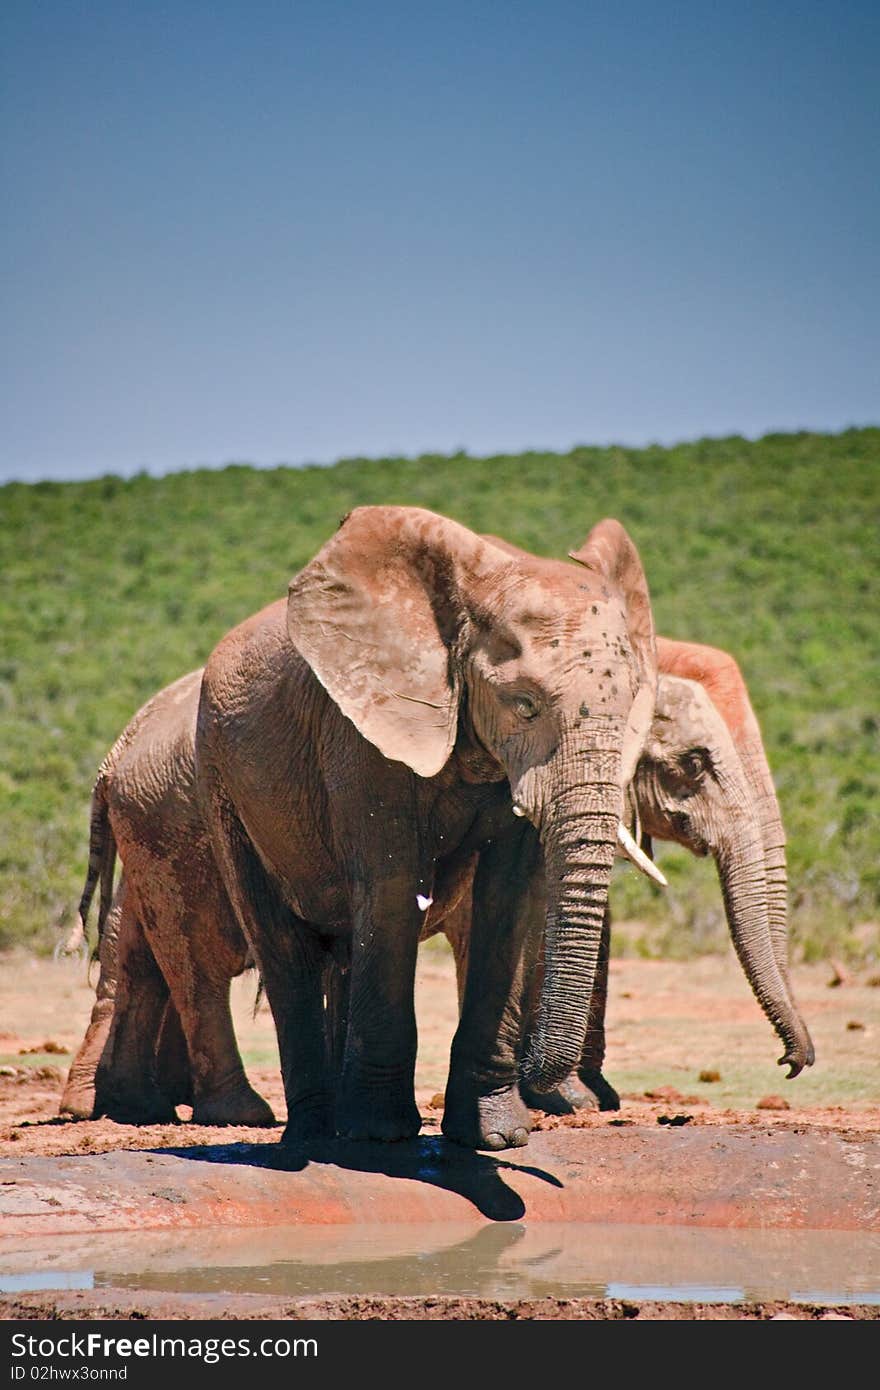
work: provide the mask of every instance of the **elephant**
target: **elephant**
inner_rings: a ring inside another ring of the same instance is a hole
[[[247,1085],[228,1022],[228,980],[243,964],[244,946],[206,839],[194,792],[193,703],[201,672],[193,672],[146,704],[108,755],[94,788],[90,876],[80,909],[84,917],[97,877],[102,879],[102,975],[92,1023],[71,1071],[62,1101],[63,1114],[107,1113],[121,1119],[168,1119],[176,1103],[193,1098],[193,1119],[216,1123],[269,1123],[270,1111]],[[605,664],[596,681],[583,683],[598,709],[591,722],[581,699],[572,723],[597,727],[595,760],[616,773],[610,791],[617,821],[620,796],[619,741],[631,770],[653,703],[653,633],[647,589],[637,554],[622,527],[610,521],[597,526],[582,551],[589,582],[568,567],[564,579],[580,607],[593,598],[586,628],[596,649],[594,668],[604,653]],[[460,844],[448,852],[451,825],[434,827],[440,846],[427,918],[438,923],[462,894],[463,870],[483,833],[497,858],[499,844],[525,838],[526,825],[510,819],[511,795],[503,770],[463,725],[456,740],[457,779],[446,773],[439,790],[440,814],[458,825]],[[479,553],[484,591],[500,580],[537,609],[525,615],[529,623],[553,626],[553,614],[566,611],[557,593],[543,593],[541,570],[523,586],[520,563],[513,576],[508,558],[454,523],[406,508],[403,519],[442,533],[447,553],[432,553],[422,537],[414,536],[417,566],[450,565],[449,538]],[[498,682],[498,667],[515,663],[514,644],[555,649],[562,640],[551,631],[519,638],[511,627],[499,636],[492,631],[485,592],[476,592],[466,619],[483,664]],[[528,723],[536,720],[545,758],[559,729],[534,709],[542,687],[526,670],[517,671],[519,708],[502,707],[503,735],[513,742],[523,777],[522,797],[538,805],[523,753]],[[333,996],[332,981],[345,975],[345,944],[321,955],[322,995]],[[261,625],[276,650],[284,638],[284,605],[275,604],[251,621]],[[109,918],[108,860],[110,880],[115,834],[125,869]],[[583,664],[583,627],[571,621],[557,625],[574,645]],[[186,1081],[186,1062],[173,1015],[186,1021],[191,1077]],[[161,1028],[164,1048],[164,1088],[152,1042]],[[217,920],[221,947],[215,950],[204,927],[209,914]],[[443,573],[444,624],[450,622],[450,574]],[[624,659],[620,694],[612,679],[621,652]],[[296,651],[300,682],[315,686]],[[418,786],[400,763],[394,777]],[[418,920],[425,919],[426,893],[419,895]],[[517,1094],[514,1117],[528,1123]],[[603,850],[609,872],[614,835]],[[227,990],[218,992],[215,983],[225,971]],[[527,1130],[518,1124],[514,1142],[523,1142]],[[335,715],[349,741],[354,731]],[[370,520],[390,509],[368,509]],[[540,601],[550,608],[550,619],[536,607]],[[485,722],[494,713],[490,703],[481,715]],[[477,810],[483,819],[482,832],[474,825]],[[495,1147],[505,1137],[490,1130]],[[118,974],[114,1009],[113,974]]]
[[[756,997],[786,1049],[778,1064],[788,1066],[790,1079],[816,1060],[812,1040],[794,1002],[788,966],[787,882],[784,828],[759,726],[735,658],[716,648],[657,637],[658,696],[650,733],[628,794],[647,847],[652,837],[677,841],[699,856],[714,854],[733,944]],[[585,1104],[591,1091],[603,1109],[618,1108],[620,1099],[601,1073],[605,1048],[604,1023],[610,943],[610,911],[606,908],[588,1023],[579,1067],[547,1094],[525,1081],[522,1095],[536,1108],[566,1110]],[[463,1002],[470,936],[466,907],[448,918],[445,929],[456,956],[459,996]],[[508,1027],[522,1027],[528,1040],[535,1001],[510,999]],[[494,535],[486,538],[515,558],[526,559],[529,553]],[[539,957],[526,973],[533,987],[541,978]],[[534,926],[528,939],[541,941]]]
[[[213,649],[202,679],[196,731],[196,786],[221,878],[262,976],[277,1031],[288,1118],[285,1142],[325,1135],[388,1141],[413,1137],[422,1125],[414,1095],[416,1036],[413,990],[417,944],[435,889],[475,854],[468,981],[451,1055],[442,1128],[446,1136],[468,1146],[496,1148],[526,1144],[530,1120],[517,1083],[548,1092],[576,1066],[584,1037],[624,799],[653,714],[657,655],[647,582],[635,546],[620,523],[608,518],[593,528],[573,567],[533,557],[515,558],[452,520],[417,507],[357,507],[290,585],[285,614],[274,604],[233,630]],[[519,971],[538,858],[544,862],[544,981],[524,1058],[504,1019]],[[342,997],[326,1009],[331,965]],[[327,1016],[348,1020],[340,1035],[326,1037]]]
[[[785,835],[770,769],[744,679],[734,658],[718,648],[657,637],[659,676],[654,718],[629,791],[646,850],[652,838],[678,842],[697,856],[712,855],[716,863],[732,941],[755,996],[786,1048],[779,1062],[792,1078],[816,1060],[812,1040],[795,1003],[788,969]],[[611,921],[606,915],[585,1040],[579,1065],[553,1092],[522,1091],[530,1107],[561,1114],[583,1107],[595,1097],[601,1110],[619,1109],[619,1095],[602,1073],[605,1053],[605,1014]],[[470,936],[467,899],[441,925],[453,948],[460,1001],[464,992]],[[526,1032],[533,1006],[527,994],[521,1006]],[[540,959],[529,973],[531,987],[540,976]],[[775,968],[766,969],[771,952]]]

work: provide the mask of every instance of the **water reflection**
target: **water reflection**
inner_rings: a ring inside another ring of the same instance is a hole
[[[18,1274],[8,1274],[0,1275],[0,1293],[18,1293],[42,1291],[55,1291],[65,1289],[91,1289],[95,1287],[94,1272],[90,1270],[70,1270],[66,1271],[28,1271]]]
[[[638,1301],[731,1302],[782,1299],[813,1303],[880,1303],[880,1233],[797,1231],[546,1222],[495,1224],[422,1222],[417,1223],[251,1228],[212,1231],[115,1233],[6,1241],[0,1249],[0,1288],[11,1293],[36,1288],[92,1287],[87,1278],[97,1287],[179,1292],[279,1294],[290,1297],[333,1294],[489,1297],[503,1299],[553,1297],[612,1297]],[[49,1281],[9,1286],[10,1278]]]

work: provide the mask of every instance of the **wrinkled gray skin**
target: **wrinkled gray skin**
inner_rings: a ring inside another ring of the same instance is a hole
[[[205,669],[196,739],[199,805],[223,883],[221,917],[230,902],[259,965],[278,1031],[291,1139],[334,1131],[352,1137],[394,1139],[418,1132],[420,1121],[411,1088],[416,1044],[412,991],[416,947],[430,897],[438,920],[453,902],[464,871],[478,853],[472,900],[471,1004],[466,1000],[453,1050],[443,1131],[461,1142],[494,1148],[526,1142],[529,1118],[518,1092],[519,1039],[498,1027],[517,985],[525,924],[533,918],[533,867],[542,852],[548,867],[545,989],[537,1006],[526,1071],[545,1086],[563,1078],[576,1060],[586,1022],[627,766],[631,772],[650,717],[656,674],[647,590],[635,550],[617,522],[601,523],[579,555],[586,572],[533,559],[518,562],[453,522],[415,509],[360,508],[292,585],[287,608],[275,604],[225,638]],[[137,916],[155,952],[159,912],[142,912],[142,879],[155,874],[168,846],[133,831],[140,867],[119,847],[126,870],[119,927],[120,959],[127,897],[138,894]],[[208,1054],[190,1041],[190,1021],[202,1009],[196,972],[177,960],[166,973],[194,1061],[208,1074]],[[187,921],[186,884],[198,869],[200,842],[192,833],[155,907]],[[114,1021],[108,1048],[117,1053],[124,1024]],[[189,987],[181,1009],[174,975],[184,975]],[[511,817],[511,788],[529,820]],[[184,931],[188,950],[199,930]]]
[[[179,917],[172,911],[155,923],[151,938],[162,960],[178,959],[171,992],[189,1031],[198,1021],[192,1013],[220,1012],[220,1022],[201,1019],[205,1035],[222,1041],[220,1054],[194,1088],[166,984],[134,912],[126,909],[125,878],[101,936],[101,972],[91,1025],[71,1070],[61,1109],[85,1118],[107,1112],[121,1119],[170,1118],[175,1104],[192,1102],[192,1091],[199,1088],[213,1123],[262,1123],[272,1118],[264,1105],[262,1121],[247,1097],[208,1093],[212,1076],[242,1075],[236,1043],[224,1026],[224,988],[196,994],[194,1005],[178,988],[181,979],[198,980],[200,964],[179,954],[190,946],[214,963],[224,960],[222,939],[236,927],[227,907],[218,943],[213,922],[203,919],[204,940],[180,934]],[[712,853],[722,875],[760,834],[769,882],[781,863],[784,881],[784,834],[769,770],[744,683],[733,658],[717,649],[659,639],[660,675],[654,721],[633,781],[639,819],[655,838],[678,841],[696,854]],[[194,744],[200,671],[158,694],[132,722],[104,763],[98,785],[102,800],[115,801],[112,785],[116,749],[125,748],[130,822],[136,815],[141,838],[164,835],[164,843],[186,845],[188,870],[177,884],[177,902],[185,902],[189,883],[204,883],[215,869],[194,801]],[[604,1022],[610,920],[606,919],[585,1044],[579,1066],[554,1093],[525,1095],[530,1106],[562,1112],[583,1106],[595,1094],[602,1108],[618,1109],[618,1095],[602,1074],[605,1046]],[[464,990],[469,939],[474,860],[435,886],[435,900],[428,912],[422,936],[444,930],[455,954],[460,996]],[[104,1060],[96,1094],[95,1071],[110,1029],[117,971],[115,946],[120,935],[124,944],[120,1014],[133,1013]],[[99,816],[94,819],[85,911],[98,875],[106,873],[108,841]],[[161,826],[150,825],[158,805],[148,789],[158,781],[166,785],[176,778],[179,793],[157,808],[166,818]],[[725,895],[732,935],[743,910],[733,883]],[[245,960],[243,939],[235,955],[224,958],[231,975]],[[694,680],[662,673],[664,665],[692,673]],[[812,1045],[804,1037],[803,1064],[812,1062]],[[102,877],[102,893],[109,907],[110,884]],[[150,1041],[158,1034],[163,1038],[159,1056]],[[792,1020],[798,1015],[787,985]],[[778,964],[788,978],[785,952]],[[780,935],[771,931],[774,953]],[[164,758],[167,772],[155,771]]]

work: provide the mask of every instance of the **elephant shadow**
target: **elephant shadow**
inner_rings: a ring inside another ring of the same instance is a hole
[[[237,1142],[229,1144],[157,1148],[154,1153],[221,1165],[240,1165],[283,1172],[302,1172],[312,1165],[329,1165],[346,1171],[379,1174],[433,1186],[465,1197],[485,1218],[500,1222],[520,1221],[527,1213],[523,1197],[504,1180],[504,1172],[526,1174],[559,1189],[564,1186],[558,1177],[540,1168],[514,1162],[462,1147],[438,1136],[421,1136],[412,1140],[388,1145],[365,1141],[330,1139],[291,1144]]]

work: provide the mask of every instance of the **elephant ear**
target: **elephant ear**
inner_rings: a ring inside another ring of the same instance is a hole
[[[760,742],[760,729],[750,701],[747,687],[735,658],[724,650],[700,644],[657,637],[658,666],[661,673],[673,675],[699,683],[705,690],[713,704],[720,713],[738,747],[756,740]]]
[[[784,850],[786,838],[772,774],[763,742],[760,726],[752,706],[745,680],[734,657],[725,650],[701,644],[657,637],[658,666],[661,672],[697,682],[704,690],[722,718],[731,736],[758,804],[769,868],[773,882],[771,889],[775,919],[781,924],[774,932],[780,959],[785,969],[786,870]]]
[[[387,758],[402,762],[423,777],[433,776],[444,766],[455,742],[461,679],[455,652],[467,617],[460,590],[465,572],[491,563],[491,548],[458,523],[421,509],[400,507],[365,507],[354,510],[309,564],[290,582],[287,611],[289,637],[340,710]]]
[[[577,550],[568,553],[571,558],[598,576],[619,593],[625,606],[629,639],[635,659],[638,686],[629,715],[623,741],[621,771],[622,785],[626,786],[631,780],[653,718],[657,684],[657,656],[654,624],[647,581],[636,546],[620,522],[612,518],[605,518],[592,529],[583,545]]]

